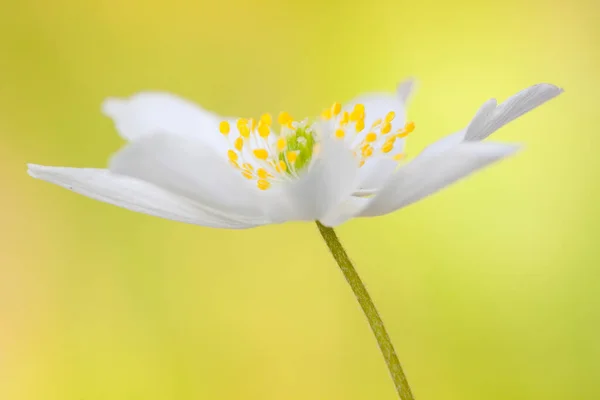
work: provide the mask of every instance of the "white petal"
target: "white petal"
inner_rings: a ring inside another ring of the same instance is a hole
[[[320,220],[323,225],[334,228],[357,216],[360,216],[362,212],[370,203],[370,199],[366,198],[350,196],[337,206],[335,212],[330,213],[327,217]]]
[[[473,172],[512,154],[517,150],[519,146],[495,143],[475,142],[466,142],[455,146],[439,154],[429,157],[419,157],[396,172],[381,192],[377,194],[370,204],[362,214],[362,216],[374,216],[386,214],[408,205],[434,193],[452,183],[467,176]]]
[[[106,169],[55,167],[28,164],[28,172],[32,177],[47,181],[94,199],[137,212],[172,220],[211,227],[239,229],[252,227],[253,225],[245,224],[222,215],[218,216],[211,213],[198,204],[146,182],[112,173]]]
[[[380,155],[368,158],[362,167],[359,168],[358,175],[357,190],[376,190],[382,187],[389,179],[391,175],[398,167],[398,162],[391,157],[387,157]]]
[[[483,130],[488,122],[493,116],[495,111],[496,111],[497,103],[496,99],[490,99],[481,106],[468,126],[465,132],[478,132]]]
[[[416,87],[416,80],[413,78],[409,78],[397,85],[397,90],[396,92],[399,99],[402,103],[406,105],[410,99],[410,98]]]
[[[102,106],[103,113],[113,119],[116,127],[122,137],[130,141],[136,140],[144,136],[159,133],[164,133],[201,138],[208,144],[220,151],[225,145],[225,141],[218,131],[219,116],[202,108],[191,102],[172,94],[161,92],[142,92],[125,99],[115,98],[109,98],[105,100]]]
[[[320,143],[319,152],[308,171],[297,180],[288,182],[284,188],[284,195],[278,199],[274,209],[287,209],[287,215],[289,219],[298,220],[322,220],[344,200],[352,194],[356,188],[356,180],[358,165],[350,150],[344,145],[343,141],[334,139],[330,137],[325,137]]]
[[[358,197],[363,195],[368,196],[373,193],[376,193],[384,187],[398,166],[397,162],[390,158],[381,158],[377,160],[369,159],[359,171],[363,172],[365,168],[370,162],[370,167],[367,174],[359,175],[359,184],[356,185],[357,189],[352,196],[347,197],[323,218],[320,222],[326,226],[333,227],[337,226],[358,215],[370,204],[369,198]]]
[[[428,157],[437,155],[452,147],[464,142],[465,130],[460,131],[444,137],[433,143],[424,149],[417,157],[419,158],[424,157]]]
[[[113,172],[137,178],[151,183],[170,191],[194,200],[214,210],[218,210],[250,223],[266,223],[260,204],[260,191],[249,181],[243,178],[240,172],[226,162],[225,158],[206,147],[202,141],[197,138],[160,134],[143,137],[129,144],[115,155],[110,162],[109,169]]]
[[[482,105],[469,125],[466,130],[462,130],[456,133],[447,136],[435,142],[422,151],[419,157],[428,157],[436,155],[464,141],[478,141],[484,139],[502,126],[540,105],[561,93],[562,89],[556,87],[548,84],[540,84],[524,90],[509,99],[505,102],[498,106],[495,99],[491,99]]]
[[[543,104],[563,92],[563,89],[550,84],[539,84],[521,91],[513,96],[497,107],[490,114],[490,102],[486,103],[480,110],[476,116],[473,123],[468,128],[464,140],[471,141],[482,140],[509,122]]]

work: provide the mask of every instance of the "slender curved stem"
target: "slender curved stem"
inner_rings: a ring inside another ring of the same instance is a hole
[[[321,234],[334,258],[352,289],[364,313],[367,318],[384,358],[398,394],[401,400],[415,400],[408,383],[389,336],[385,328],[382,320],[374,304],[361,279],[333,229],[325,226],[317,221],[317,225]]]

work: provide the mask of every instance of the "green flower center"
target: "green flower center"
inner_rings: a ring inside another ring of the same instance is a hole
[[[288,162],[290,159],[290,153],[294,153],[295,161],[292,163],[295,171],[299,171],[308,166],[312,158],[316,142],[314,130],[309,126],[303,124],[297,127],[295,131],[290,135],[286,137],[286,151],[279,154],[279,160],[285,162],[287,156]],[[288,169],[285,171],[289,174],[294,173]]]

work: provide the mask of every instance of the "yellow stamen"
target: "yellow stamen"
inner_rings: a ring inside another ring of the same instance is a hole
[[[340,121],[340,124],[343,125],[347,124],[350,120],[350,116],[348,112],[346,111],[344,111],[342,115],[342,117]]]
[[[337,102],[336,102],[332,104],[331,110],[333,115],[336,116],[341,112],[341,104]]]
[[[326,109],[321,113],[321,117],[326,120],[328,120],[332,118],[332,113],[330,108],[329,108],[327,109]]]
[[[281,151],[282,151],[285,149],[286,145],[286,140],[284,137],[280,137],[277,141],[276,145],[278,150]]]
[[[385,144],[390,143],[393,145],[394,144],[396,140],[396,136],[391,136],[387,138]]]
[[[265,149],[256,149],[252,151],[255,157],[261,160],[266,160],[268,157],[268,151]]]
[[[392,127],[390,123],[388,122],[386,122],[381,129],[381,133],[384,134],[388,134],[391,130]]]
[[[291,124],[292,121],[293,123],[293,119],[288,112],[282,112],[279,114],[278,121],[281,125],[287,125]]]
[[[231,150],[228,150],[227,154],[230,161],[237,161],[238,159],[238,155],[235,151]]]
[[[266,190],[272,185],[267,180],[263,179],[259,179],[257,182],[257,187],[261,190]]]
[[[258,131],[260,136],[264,138],[268,137],[270,133],[270,131],[269,126],[261,122],[258,126]]]
[[[373,122],[372,127],[373,128],[377,127],[378,126],[382,123],[382,119],[380,118],[378,119],[377,120]]]
[[[386,116],[385,118],[386,122],[390,122],[394,120],[395,116],[396,115],[394,111],[390,111]]]
[[[236,169],[240,169],[239,165],[236,161],[230,160],[229,161],[230,165],[231,165]]]
[[[402,160],[405,156],[405,154],[403,153],[399,153],[393,156],[394,161],[395,160],[398,161]]]
[[[365,164],[365,160],[361,160],[359,163],[359,168],[363,166]]]
[[[242,137],[237,137],[234,143],[234,147],[239,151],[241,151],[243,147],[244,143],[244,141]]]
[[[261,116],[260,121],[261,122],[265,125],[267,126],[271,126],[272,122],[272,117],[270,114],[266,113]]]
[[[337,129],[335,132],[335,136],[338,138],[344,138],[345,134],[345,131],[342,129]]]
[[[242,136],[245,138],[249,138],[250,136],[250,132],[249,128],[245,125],[241,125],[241,127],[238,123],[238,128],[241,136]]]
[[[354,105],[353,112],[351,112],[358,116],[364,115],[365,111],[365,108],[364,104],[359,103]]]
[[[365,125],[364,123],[364,119],[361,119],[357,121],[355,126],[356,132],[360,132],[364,129]]]
[[[388,153],[393,150],[394,144],[393,142],[392,142],[386,142],[382,147],[381,149],[383,153]]]
[[[264,179],[268,177],[269,175],[269,173],[263,168],[259,168],[257,171],[257,176],[260,178]]]
[[[245,163],[241,165],[243,166],[242,167],[247,170],[250,171],[254,171],[254,167],[250,164],[249,163]]]
[[[296,161],[297,157],[297,153],[293,151],[290,151],[286,153],[286,157],[287,159],[290,163],[294,163]]]
[[[357,121],[361,119],[364,119],[364,105],[360,104],[356,104],[353,110],[350,115],[350,121]]]
[[[372,132],[371,132],[367,134],[365,138],[365,141],[369,143],[373,142],[377,140],[377,134]]]
[[[243,177],[245,177],[247,179],[253,179],[253,177],[252,173],[246,170],[243,170],[242,173]]]
[[[373,147],[367,144],[362,149],[362,154],[364,158],[370,157],[373,153]]]
[[[230,131],[230,125],[228,121],[221,121],[219,125],[219,130],[223,135],[227,135]]]
[[[287,166],[285,162],[283,161],[279,161],[278,166],[278,172],[285,172],[287,170]]]
[[[250,122],[251,128],[250,127],[251,132],[256,130],[257,126],[257,122],[254,118],[250,118]]]

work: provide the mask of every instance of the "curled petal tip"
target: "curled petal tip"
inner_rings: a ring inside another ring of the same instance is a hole
[[[34,178],[37,178],[37,172],[39,172],[43,167],[39,165],[30,163],[28,163],[27,166],[27,174]]]
[[[405,104],[409,99],[411,95],[414,91],[416,86],[416,79],[413,77],[408,77],[397,85],[397,94],[400,99]]]
[[[120,114],[126,104],[126,100],[118,98],[113,97],[109,97],[102,102],[101,109],[102,113],[106,116],[113,118]]]

